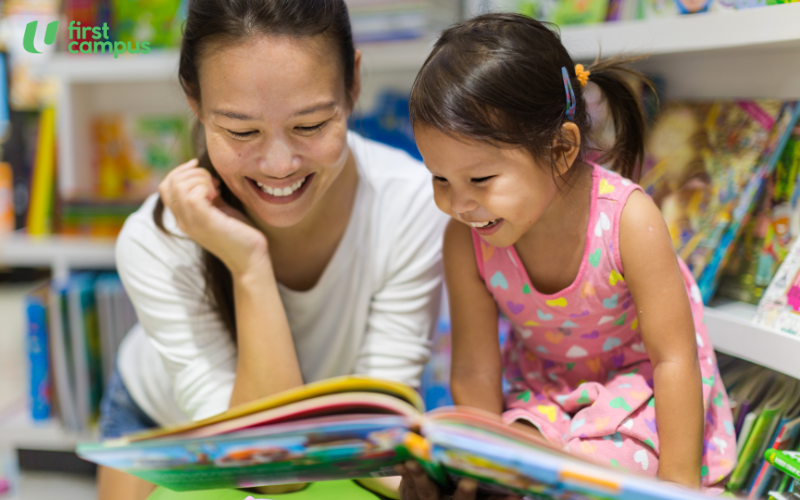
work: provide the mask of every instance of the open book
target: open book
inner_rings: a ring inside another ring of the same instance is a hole
[[[425,414],[422,401],[414,389],[396,382],[353,376],[317,382],[232,409],[220,415],[198,422],[77,447],[82,458],[126,472],[175,491],[246,487],[297,482],[376,477],[394,475],[394,465],[415,457],[430,475],[445,488],[452,488],[458,477],[476,478],[486,492],[511,492],[534,497],[628,499],[705,499],[700,493],[600,466],[567,454],[522,431],[503,425],[497,416],[475,410],[460,408],[443,408]]]

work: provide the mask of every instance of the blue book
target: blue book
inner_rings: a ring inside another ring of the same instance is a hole
[[[26,342],[30,365],[30,406],[32,420],[39,421],[49,419],[51,406],[50,393],[50,371],[47,318],[47,298],[48,288],[43,286],[27,295],[24,300],[24,304],[26,315]]]

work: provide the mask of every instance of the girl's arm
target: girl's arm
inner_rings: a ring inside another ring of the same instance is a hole
[[[499,414],[503,412],[502,374],[497,325],[498,317],[497,307],[479,274],[470,229],[462,223],[451,219],[445,232],[443,248],[444,271],[449,296],[452,331],[451,388],[455,404],[471,406]]]
[[[653,202],[641,192],[635,191],[630,196],[621,216],[619,238],[625,280],[629,287],[635,304],[644,345],[654,367],[654,397],[660,448],[658,478],[695,488],[699,488],[704,426],[704,410],[701,380],[693,318],[685,286],[663,217]]]

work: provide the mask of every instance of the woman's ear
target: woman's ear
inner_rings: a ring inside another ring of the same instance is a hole
[[[187,102],[191,110],[195,116],[197,120],[201,123],[203,123],[200,106],[199,102],[187,96]]]
[[[558,170],[559,175],[563,176],[572,166],[580,152],[581,134],[577,125],[571,121],[567,121],[562,126],[560,135],[554,139],[553,148],[553,154]]]
[[[351,106],[349,111],[352,112],[359,98],[361,90],[361,77],[360,66],[362,58],[362,54],[360,50],[356,49],[355,51],[354,64],[354,72],[352,85],[349,90],[349,94]]]

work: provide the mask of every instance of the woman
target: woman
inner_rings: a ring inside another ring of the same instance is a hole
[[[190,105],[203,128],[207,152],[170,173],[153,196],[127,221],[117,243],[117,266],[141,322],[125,339],[118,355],[118,366],[102,405],[101,432],[108,438],[154,426],[208,417],[234,406],[316,380],[355,372],[417,385],[429,351],[428,338],[434,324],[440,290],[440,240],[445,220],[433,204],[429,176],[423,166],[404,153],[347,132],[347,119],[360,92],[360,53],[354,49],[344,0],[194,0],[189,3],[178,74]],[[103,470],[100,476],[100,499],[143,498],[153,487],[120,472]]]

